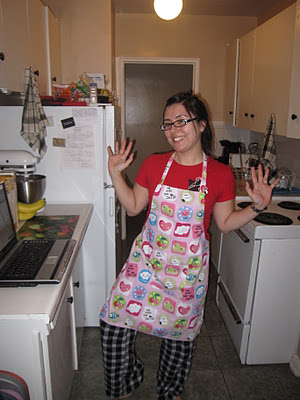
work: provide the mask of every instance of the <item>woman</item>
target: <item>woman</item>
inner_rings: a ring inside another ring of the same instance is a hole
[[[119,200],[130,216],[138,215],[149,203],[148,217],[140,234],[134,242],[129,256],[112,289],[110,296],[101,311],[100,321],[103,356],[107,394],[114,399],[128,397],[143,381],[143,364],[135,352],[134,345],[137,332],[143,332],[162,338],[159,370],[157,376],[157,399],[162,400],[179,400],[189,373],[198,335],[203,322],[203,311],[208,282],[209,244],[208,228],[212,212],[220,231],[227,233],[244,225],[265,209],[270,202],[272,190],[276,182],[268,186],[268,170],[264,176],[260,165],[257,178],[254,170],[252,170],[253,189],[247,182],[246,189],[252,201],[251,206],[239,211],[234,210],[234,179],[230,168],[211,158],[212,146],[212,135],[205,106],[196,96],[187,92],[170,97],[165,106],[161,128],[174,151],[168,153],[152,155],[146,159],[139,171],[133,188],[128,187],[121,173],[133,162],[132,144],[123,142],[120,148],[116,142],[115,154],[108,148],[109,159],[108,166],[110,175]]]

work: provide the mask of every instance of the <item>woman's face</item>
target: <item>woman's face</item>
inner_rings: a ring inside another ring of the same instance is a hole
[[[169,143],[173,148],[177,152],[184,153],[188,151],[202,151],[201,142],[201,134],[205,127],[205,122],[201,121],[192,121],[181,127],[175,127],[173,124],[170,129],[164,132]],[[164,116],[164,123],[171,123],[179,119],[184,119],[188,120],[195,117],[192,115],[190,116],[187,111],[183,105],[179,103],[180,104],[174,104],[166,108]]]

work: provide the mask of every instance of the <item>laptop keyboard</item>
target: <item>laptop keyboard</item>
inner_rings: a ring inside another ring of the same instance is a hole
[[[4,265],[0,272],[0,280],[29,280],[34,279],[36,275],[48,254],[54,243],[54,240],[23,240],[21,246],[17,250]]]

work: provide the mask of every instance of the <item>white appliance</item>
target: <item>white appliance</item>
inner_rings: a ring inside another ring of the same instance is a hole
[[[219,279],[216,299],[219,308],[242,363],[252,364],[289,363],[292,357],[297,351],[300,328],[300,261],[300,197],[291,197],[281,198],[275,197],[265,213],[259,214],[263,217],[268,216],[267,223],[253,220],[242,228],[222,236],[219,264]],[[289,225],[281,225],[268,213],[276,213],[288,218]],[[295,209],[290,210],[280,207],[281,203],[291,203],[295,203]],[[238,207],[239,202],[247,200],[241,198],[236,201]]]
[[[46,175],[46,189],[44,197],[48,203],[92,203],[94,207],[92,216],[83,245],[84,284],[85,302],[85,326],[98,326],[99,322],[98,317],[100,309],[106,298],[116,276],[116,265],[121,252],[116,248],[120,243],[120,208],[116,200],[114,190],[107,169],[107,146],[114,148],[114,142],[121,137],[120,122],[120,109],[111,105],[96,106],[92,107],[77,107],[60,106],[44,107],[49,123],[46,140],[48,149],[44,157],[36,166],[36,173]],[[0,111],[0,150],[22,150],[33,151],[20,135],[23,107],[17,106],[1,106]],[[37,150],[34,155],[38,156]]]

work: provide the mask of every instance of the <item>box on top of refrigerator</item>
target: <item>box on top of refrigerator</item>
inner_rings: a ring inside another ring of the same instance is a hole
[[[104,89],[105,87],[105,77],[103,73],[87,73],[87,74],[91,79],[93,82],[97,84],[97,89]]]

